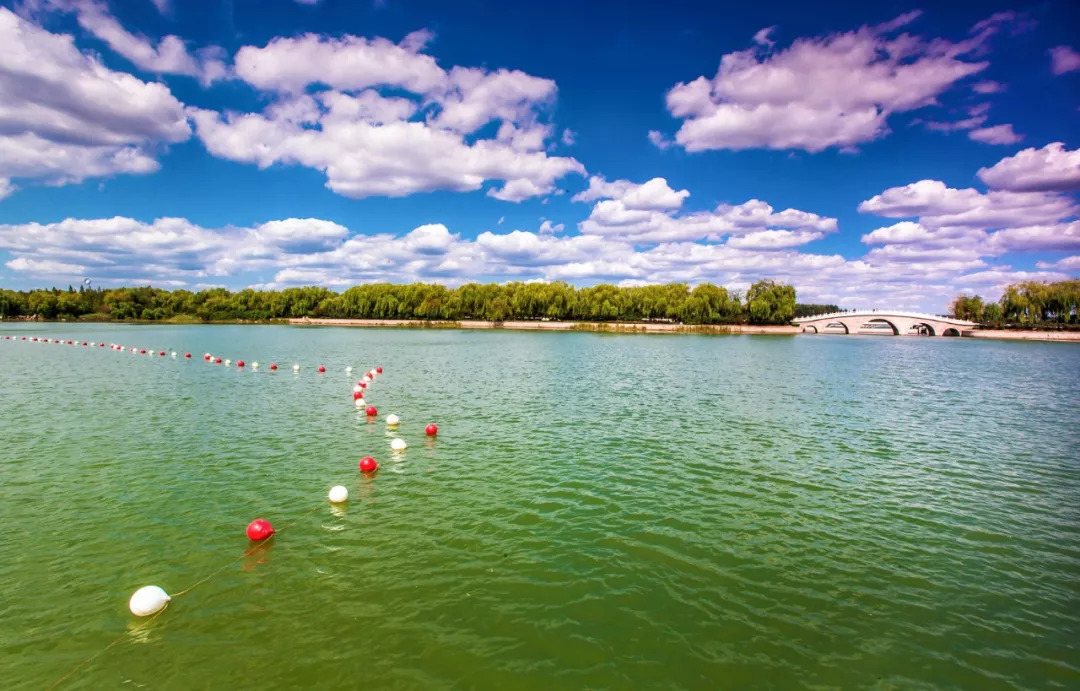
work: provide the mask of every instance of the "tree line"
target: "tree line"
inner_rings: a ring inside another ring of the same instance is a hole
[[[177,321],[265,321],[301,317],[431,320],[468,320],[667,321],[688,324],[786,324],[795,316],[798,309],[794,286],[761,279],[744,293],[705,283],[692,288],[682,283],[622,288],[608,283],[579,289],[563,282],[487,284],[469,283],[453,289],[439,284],[363,284],[337,293],[322,287],[304,287],[273,291],[210,289],[196,292],[149,287],[41,289],[25,291],[0,290],[0,317],[102,321],[120,320]]]
[[[961,295],[956,297],[951,304],[951,310],[954,316],[994,327],[1071,327],[1080,324],[1080,278],[1051,283],[1025,282],[1008,285],[998,302],[987,302],[977,295],[973,296]]]

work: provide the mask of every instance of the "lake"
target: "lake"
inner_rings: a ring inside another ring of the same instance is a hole
[[[1080,347],[1074,344],[847,336],[760,337],[245,326],[149,326],[4,323],[0,335],[49,336],[179,351],[177,360],[95,348],[0,340],[0,676],[6,688],[45,688],[97,653],[63,688],[606,688],[1078,688],[1080,677]],[[208,577],[149,623],[126,610],[131,592],[150,583],[176,594]],[[362,372],[384,366],[367,397],[381,413],[373,422],[353,408],[350,391]],[[268,518],[281,532],[254,550],[243,530],[254,517]],[[399,414],[407,451],[393,454],[384,417]],[[244,370],[203,362],[203,352],[248,361]],[[349,488],[350,502],[332,507],[325,495],[337,483]],[[382,465],[374,478],[359,474],[356,461],[370,454]],[[435,441],[423,436],[430,421],[440,426]]]

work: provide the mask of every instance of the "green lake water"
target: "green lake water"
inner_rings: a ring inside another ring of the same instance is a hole
[[[434,689],[719,688],[1080,688],[1080,345],[884,337],[671,336],[234,326],[0,325],[0,335],[44,335],[179,351],[180,359],[0,339],[0,688],[45,688],[97,653],[62,688],[232,689],[293,687]],[[131,592],[150,583],[176,594],[221,569],[146,625],[126,610]],[[353,409],[350,389],[365,368],[384,366],[368,397],[381,414],[371,423]],[[281,529],[269,543],[253,551],[243,529],[258,516]],[[407,451],[394,456],[383,417],[399,414]],[[259,372],[206,364],[206,353],[263,364]],[[339,510],[325,500],[335,484],[348,486],[352,499]],[[356,461],[368,454],[382,464],[374,479],[359,474]],[[429,421],[441,428],[436,441],[423,437]]]

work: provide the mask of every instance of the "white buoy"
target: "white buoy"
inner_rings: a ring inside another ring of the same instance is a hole
[[[225,366],[230,366],[231,364],[231,360],[227,359],[223,361]]]
[[[171,357],[172,359],[176,359],[177,358],[177,354],[176,351],[171,351]]]
[[[331,488],[328,495],[329,500],[333,503],[341,503],[347,501],[348,497],[348,491],[346,487],[338,485]]]
[[[366,406],[366,401],[362,398],[357,398],[359,399],[354,399],[354,403],[355,407],[360,408],[362,408]]]
[[[132,613],[137,616],[146,616],[157,613],[165,607],[172,598],[160,587],[151,585],[140,588],[132,595],[129,601],[129,608]]]
[[[300,370],[300,365],[298,364],[294,364],[292,368],[294,372]]]
[[[399,438],[394,438],[391,442],[390,446],[392,450],[397,451],[401,451],[407,449],[407,443],[403,439]]]
[[[369,383],[373,381],[373,380],[371,376],[367,374],[365,374],[364,378],[363,376],[363,381],[367,383]]]
[[[386,418],[386,425],[392,427],[396,427],[400,422],[399,417],[395,414],[389,414]]]
[[[363,391],[363,387],[362,387],[358,384],[353,386],[353,391],[354,393],[358,393]]]
[[[351,366],[347,366],[345,370],[346,373],[350,373],[353,371],[353,367]]]
[[[252,369],[258,369],[259,367],[259,363],[256,361],[251,364]]]

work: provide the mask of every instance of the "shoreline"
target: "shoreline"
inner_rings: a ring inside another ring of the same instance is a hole
[[[667,333],[757,335],[796,335],[802,331],[800,327],[781,325],[694,325],[667,323],[605,322],[540,321],[509,321],[497,322],[481,320],[441,321],[377,319],[289,318],[288,324],[302,326],[337,326],[379,328],[421,328],[444,329],[564,331],[606,332],[615,333]]]
[[[1027,330],[984,329],[980,330],[967,330],[962,332],[962,337],[967,338],[1003,340],[1047,341],[1068,342],[1080,342],[1080,331],[1049,331]]]

